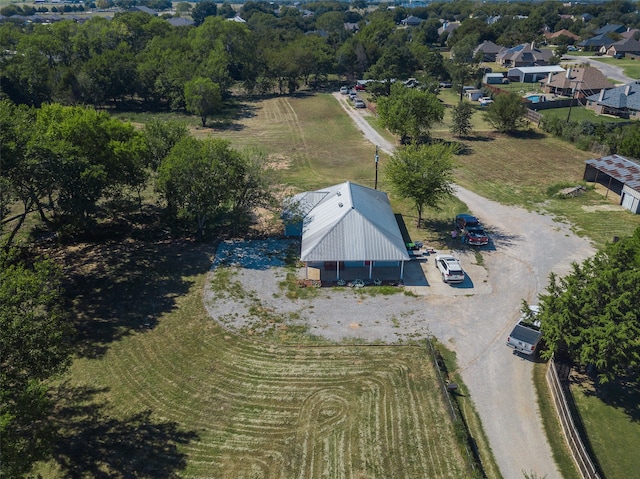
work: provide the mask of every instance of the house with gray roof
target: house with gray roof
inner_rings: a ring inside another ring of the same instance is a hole
[[[495,62],[497,54],[507,49],[505,47],[498,45],[491,41],[485,40],[475,48],[473,52],[474,56],[479,52],[482,52],[484,62]]]
[[[611,33],[616,33],[620,34],[626,31],[627,29],[625,26],[617,24],[611,24],[607,23],[607,24],[594,31],[594,35],[607,35]]]
[[[404,263],[410,259],[404,239],[386,193],[356,184],[348,182],[296,195],[286,201],[283,216],[285,223],[285,233],[289,236],[301,236],[300,260],[305,263],[308,279],[310,267],[317,275],[314,279],[325,281],[347,279],[355,273],[360,279],[364,270],[371,280],[375,271],[383,271],[386,277],[391,271],[395,271],[399,280],[403,279]]]
[[[612,57],[621,58],[627,55],[640,55],[640,42],[632,37],[629,37],[614,43],[607,47],[601,47],[600,52]]]
[[[608,90],[602,90],[597,94],[587,97],[587,102],[586,107],[592,110],[597,114],[608,114],[629,119],[640,119],[640,81],[636,81],[631,83]]]
[[[615,42],[612,38],[605,34],[602,34],[586,39],[576,45],[585,50],[592,50],[590,51],[598,50],[604,46],[607,47]]]
[[[411,15],[401,20],[402,21],[400,23],[404,26],[418,26],[423,21],[421,18]]]
[[[504,50],[496,55],[496,61],[499,65],[509,67],[524,67],[543,66],[547,65],[553,54],[552,50],[538,48],[532,43],[526,43]]]

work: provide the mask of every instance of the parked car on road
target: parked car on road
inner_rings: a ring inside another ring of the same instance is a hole
[[[344,95],[347,95],[349,91],[349,89],[345,86],[344,86],[340,88],[340,93]]]
[[[363,85],[359,83],[357,83],[354,88],[357,91],[365,91],[366,87]]]
[[[358,98],[357,97],[353,105],[357,108],[366,108],[366,104],[365,103],[362,99]]]
[[[542,333],[540,330],[541,324],[538,318],[539,306],[535,305],[530,305],[529,310],[522,315],[507,338],[507,346],[508,346],[525,355],[533,355],[542,338]]]
[[[441,274],[443,282],[448,283],[462,283],[465,279],[465,274],[458,259],[451,255],[442,254],[444,255],[437,255],[435,259],[436,266]]]

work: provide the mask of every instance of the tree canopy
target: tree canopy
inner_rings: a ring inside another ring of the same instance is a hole
[[[504,133],[511,133],[523,127],[526,123],[525,117],[526,113],[526,106],[519,95],[515,93],[504,94],[496,95],[493,102],[489,105],[484,113],[484,118],[498,131]]]
[[[69,362],[71,329],[62,308],[62,303],[59,270],[48,260],[38,260],[27,263],[14,255],[0,252],[0,436],[2,440],[0,467],[0,477],[18,477],[29,471],[34,462],[43,458],[47,451],[50,432],[46,420],[48,402],[44,381],[65,369]]]
[[[540,296],[542,330],[547,348],[542,354],[548,358],[559,350],[566,349],[573,360],[582,365],[588,365],[596,368],[600,381],[606,382],[620,374],[631,373],[637,374],[640,370],[640,227],[630,236],[608,246],[580,265],[573,263],[573,272],[563,278],[551,275],[547,293]]]
[[[392,187],[392,191],[399,196],[413,201],[417,214],[417,224],[420,228],[422,221],[422,215],[425,207],[438,208],[441,202],[453,194],[452,182],[453,178],[453,147],[439,143],[430,145],[408,145],[398,148],[393,156],[385,166],[384,172]]]
[[[444,116],[444,105],[438,101],[436,95],[413,88],[409,88],[398,82],[392,85],[390,97],[380,97],[378,101],[378,112],[382,125],[386,127],[392,132],[400,136],[403,144],[409,139],[416,142],[429,137],[429,131],[434,123],[441,122]]]

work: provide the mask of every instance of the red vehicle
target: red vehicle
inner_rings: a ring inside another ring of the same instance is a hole
[[[455,219],[455,225],[461,235],[462,242],[474,246],[481,246],[489,244],[489,239],[478,219],[471,215],[465,214],[458,214]]]
[[[357,91],[365,91],[365,86],[359,83],[357,83],[354,88]]]

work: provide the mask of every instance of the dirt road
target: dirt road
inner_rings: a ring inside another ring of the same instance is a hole
[[[544,289],[551,271],[561,275],[569,272],[571,261],[579,262],[593,254],[594,250],[588,241],[574,235],[568,225],[557,222],[550,216],[544,216],[515,207],[501,205],[457,186],[457,196],[468,205],[471,212],[480,218],[492,234],[493,248],[483,253],[486,278],[481,280],[476,273],[474,288],[461,295],[428,296],[428,309],[415,318],[413,326],[409,315],[403,325],[408,331],[417,329],[419,321],[427,322],[429,331],[456,351],[462,375],[471,392],[502,474],[507,479],[523,478],[523,472],[550,479],[560,478],[540,421],[532,378],[532,362],[515,355],[505,344],[507,334],[517,318],[522,298],[532,303]],[[368,139],[388,153],[392,153],[394,146],[382,138],[366,121],[364,113],[351,107],[345,98],[336,93],[336,98]],[[465,267],[474,260],[460,253]]]

